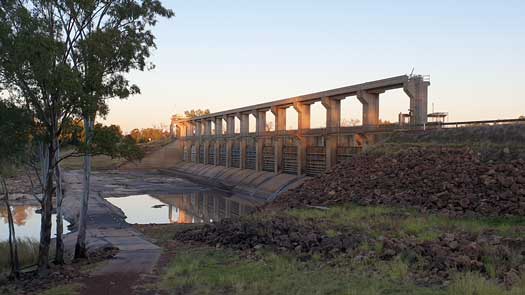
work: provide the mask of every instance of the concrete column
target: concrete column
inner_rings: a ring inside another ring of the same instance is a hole
[[[202,125],[200,121],[194,121],[195,123],[195,136],[200,137],[201,135],[202,129]]]
[[[243,135],[248,135],[249,133],[249,113],[241,113],[243,114],[239,114],[238,116],[240,123],[240,134]]]
[[[219,165],[219,161],[220,155],[219,156],[220,145],[220,141],[218,140],[216,140],[214,146],[215,152],[214,165],[217,166]]]
[[[256,171],[262,171],[263,165],[263,152],[264,142],[264,138],[257,138],[256,143]]]
[[[360,91],[356,94],[358,99],[362,104],[362,122],[363,126],[375,126],[379,125],[379,93],[372,93],[365,91]]]
[[[258,136],[266,131],[266,111],[267,113],[268,109],[260,109],[252,112],[252,113],[256,119],[256,132]]]
[[[204,157],[203,162],[206,166],[208,163],[208,159],[209,145],[209,141],[207,140],[205,140],[203,144],[204,146],[203,145],[204,151]]]
[[[222,117],[216,117],[215,120],[215,134],[217,137],[221,137],[223,132],[222,128],[223,126],[223,121]]]
[[[196,153],[195,154],[195,163],[199,163],[200,159],[200,151],[199,153],[200,147],[200,142],[196,140],[194,144]]]
[[[229,135],[231,136],[235,134],[235,116],[233,115],[227,115],[226,119],[227,125],[227,135]]]
[[[204,135],[209,136],[211,135],[211,131],[212,127],[211,120],[209,119],[205,119],[203,120],[204,124]]]
[[[181,133],[180,131],[181,137],[187,137],[189,135],[188,132],[189,127],[187,123],[186,122],[182,122],[180,125],[180,127]]]
[[[298,152],[297,156],[298,166],[298,175],[302,175],[306,173],[306,156],[307,142],[307,138],[302,136],[299,140],[298,145]]]
[[[231,152],[232,154],[232,148],[233,144],[231,140],[230,139],[226,141],[226,167],[231,167],[232,157]]]
[[[325,141],[326,147],[325,145],[326,151],[326,169],[328,170],[335,166],[337,162],[337,151],[338,135],[336,134],[330,134],[326,136]]]
[[[305,129],[309,129],[310,127],[310,114],[311,104],[309,103],[305,103],[295,102],[293,105],[294,109],[297,111],[298,115],[298,129],[300,130]]]
[[[410,115],[411,113],[410,121],[411,125],[422,125],[427,123],[427,116],[428,112],[427,108],[428,100],[428,89],[430,82],[425,80],[420,76],[416,76],[409,79],[405,84],[403,89],[410,99]]]
[[[274,146],[274,154],[275,156],[274,161],[275,159],[274,168],[274,172],[280,174],[278,173],[282,173],[283,151],[283,139],[278,137],[275,141]]]
[[[275,117],[275,132],[282,131],[286,131],[286,107],[273,106],[271,110]],[[274,144],[274,158],[275,162],[274,167],[274,173],[282,173],[282,166],[283,156],[282,152],[283,146],[283,138],[277,137]]]
[[[275,117],[275,130],[278,131],[282,131],[286,130],[286,107],[272,106],[271,110]]]
[[[340,114],[341,112],[340,99],[336,99],[329,97],[323,97],[322,100],[322,104],[326,109],[326,128],[330,131],[328,132],[333,132],[337,130],[340,126]]]

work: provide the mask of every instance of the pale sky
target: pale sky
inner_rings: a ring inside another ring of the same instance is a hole
[[[142,93],[123,101],[110,101],[111,110],[106,123],[119,124],[125,131],[169,123],[171,115],[191,108],[208,108],[213,112],[344,86],[410,73],[414,66],[416,74],[430,75],[432,84],[429,89],[429,113],[434,102],[435,111],[449,111],[451,121],[509,118],[525,115],[525,94],[519,87],[525,86],[525,0],[489,1],[361,1],[228,1],[167,1],[162,3],[175,11],[176,16],[170,20],[162,20],[154,30],[158,48],[153,54],[152,60],[156,65],[155,70],[130,74],[129,79],[141,87]],[[409,108],[408,99],[401,89],[383,94],[380,101],[380,115],[382,119],[397,121],[397,114]],[[344,100],[342,118],[361,118],[361,108],[355,97]],[[319,115],[311,120],[321,120]]]

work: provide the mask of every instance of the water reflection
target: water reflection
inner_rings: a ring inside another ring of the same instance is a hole
[[[15,229],[16,237],[21,239],[28,238],[32,238],[38,240],[40,237],[40,227],[41,215],[35,212],[40,208],[38,206],[28,205],[24,205],[22,206],[11,206],[11,208],[15,225]],[[9,235],[8,226],[8,216],[6,207],[3,205],[0,209],[0,241],[8,240]],[[53,214],[52,221],[52,233],[56,233],[56,219],[55,214]],[[64,220],[64,232],[68,232],[67,230],[68,222]]]
[[[110,202],[121,209],[126,214],[128,223],[148,224],[149,223],[202,223],[214,221],[229,217],[234,217],[248,214],[254,210],[254,204],[242,198],[234,196],[228,196],[219,192],[211,191],[213,192],[199,192],[183,193],[165,196],[138,195],[118,198],[106,198]]]

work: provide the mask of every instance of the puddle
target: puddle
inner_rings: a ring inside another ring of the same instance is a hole
[[[11,209],[15,225],[15,231],[17,239],[21,239],[30,238],[38,241],[40,238],[40,225],[41,215],[35,212],[41,207],[37,206],[23,205],[25,206],[11,206]],[[4,206],[0,206],[0,241],[7,241],[9,237],[7,208]],[[55,236],[56,228],[56,219],[55,214],[53,214],[52,221],[52,235]],[[64,233],[70,232],[66,228],[70,223],[64,220]]]
[[[171,223],[205,223],[219,220],[228,217],[235,217],[245,215],[254,211],[254,203],[235,196],[228,196],[219,192],[192,192],[161,196],[143,195],[134,195],[126,197],[111,197],[106,199],[114,205],[120,208],[127,216],[126,221],[131,224],[147,224],[154,223],[158,224]]]

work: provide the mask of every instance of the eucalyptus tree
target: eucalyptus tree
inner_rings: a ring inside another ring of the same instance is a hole
[[[40,126],[41,134],[40,138],[45,151],[46,159],[45,168],[41,175],[43,195],[41,199],[42,210],[38,265],[39,272],[42,274],[47,272],[51,239],[52,197],[55,193],[54,176],[59,156],[59,139],[64,123],[74,114],[79,106],[82,88],[80,82],[79,75],[71,65],[71,57],[66,40],[67,30],[59,22],[55,3],[49,0],[2,0],[0,10],[0,87],[3,91],[2,95],[13,101],[24,104],[27,110],[32,111],[34,123]],[[60,263],[62,245],[61,234],[57,239],[57,256]]]
[[[85,138],[85,145],[88,149],[92,146],[94,125],[97,115],[105,116],[108,111],[107,100],[111,98],[119,98],[123,99],[140,92],[139,87],[129,82],[125,75],[133,70],[144,70],[153,68],[153,64],[148,62],[151,50],[156,47],[154,34],[151,30],[157,23],[159,17],[171,18],[175,13],[163,7],[160,1],[154,0],[85,0],[81,1],[67,0],[57,0],[57,12],[62,26],[67,29],[66,45],[70,49],[71,65],[79,73],[82,85],[82,93],[78,114],[84,122]],[[75,251],[75,258],[81,258],[86,256],[86,246],[85,242],[88,202],[90,193],[91,157],[92,152],[87,150],[84,157],[84,172],[82,205],[79,220],[78,236]]]

